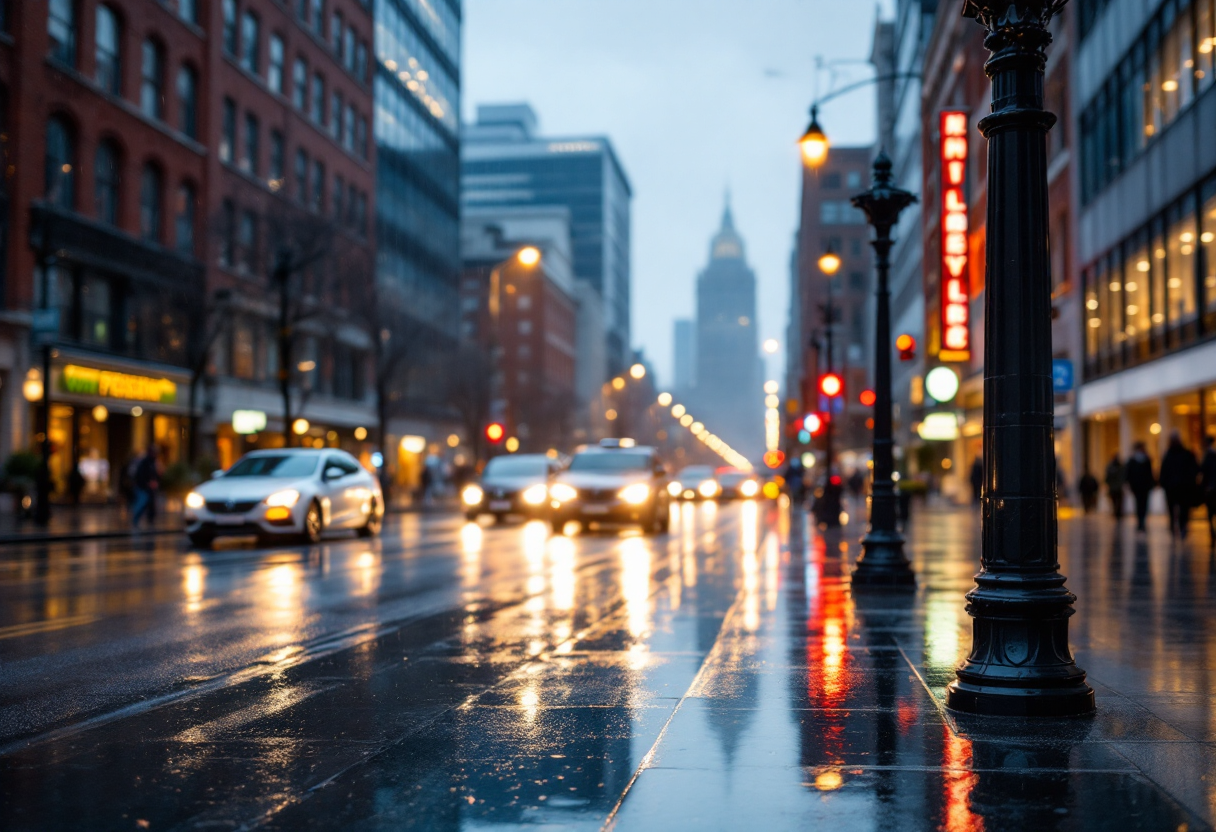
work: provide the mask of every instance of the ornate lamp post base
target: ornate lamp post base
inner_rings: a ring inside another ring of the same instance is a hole
[[[871,530],[861,541],[863,553],[851,578],[852,586],[856,588],[893,589],[913,589],[916,584],[915,574],[903,552],[904,540],[897,532],[889,531]]]

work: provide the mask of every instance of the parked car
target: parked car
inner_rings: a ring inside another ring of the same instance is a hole
[[[482,514],[491,514],[500,523],[507,515],[516,514],[542,519],[548,516],[548,489],[550,478],[560,466],[557,461],[540,454],[517,454],[495,457],[488,462],[479,481],[465,486],[461,493],[466,519],[475,520]]]
[[[568,467],[557,475],[549,489],[552,529],[560,534],[568,521],[638,525],[648,532],[666,532],[669,526],[670,493],[667,471],[654,448],[636,445],[632,439],[603,439],[598,446],[585,446],[575,453]]]
[[[384,513],[384,500],[378,480],[347,452],[331,449],[277,449],[248,453],[233,466],[192,490],[185,498],[186,533],[193,545],[206,548],[219,536],[256,536],[262,541],[287,538],[316,543],[328,529],[350,529],[365,537],[379,533]]]

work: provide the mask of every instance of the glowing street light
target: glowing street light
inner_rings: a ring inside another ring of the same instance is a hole
[[[811,106],[811,121],[799,142],[804,162],[813,169],[821,167],[826,160],[829,148],[829,141],[817,120],[817,106]]]
[[[646,373],[646,369],[644,365],[640,363],[636,363],[630,367],[629,372],[631,377],[636,380],[639,380],[645,377]]]
[[[829,245],[828,250],[819,258],[818,265],[821,271],[829,277],[834,276],[839,269],[842,263],[841,259]]]
[[[533,246],[527,246],[519,250],[516,256],[519,263],[524,266],[531,267],[536,265],[541,261],[542,257],[540,250]]]
[[[665,407],[670,406],[673,399],[671,393],[663,392],[658,395],[657,401],[660,407]]]
[[[763,346],[764,351],[768,354],[775,354],[779,349],[779,342],[773,338],[769,338],[764,341]]]

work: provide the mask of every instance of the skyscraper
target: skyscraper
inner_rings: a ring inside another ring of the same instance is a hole
[[[709,263],[697,280],[696,367],[695,414],[708,428],[741,453],[754,458],[763,447],[763,398],[756,325],[756,279],[745,258],[744,243],[734,226],[729,201],[724,211],[721,227],[712,240]]]
[[[570,212],[575,277],[588,282],[603,302],[606,332],[606,365],[604,377],[624,371],[631,363],[630,338],[630,184],[608,138],[598,136],[551,138],[539,137],[536,114],[528,104],[480,105],[476,124],[464,128],[462,155],[462,200],[467,208],[549,205],[565,205]]]

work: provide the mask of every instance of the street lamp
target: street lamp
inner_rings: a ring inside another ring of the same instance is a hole
[[[1092,713],[1095,696],[1069,650],[1068,623],[1076,596],[1067,590],[1058,563],[1054,467],[1051,316],[1052,311],[1046,137],[1056,118],[1043,110],[1045,51],[1052,38],[1047,28],[1052,16],[1064,7],[1062,0],[964,0],[963,13],[986,27],[985,46],[993,55],[984,67],[992,82],[992,112],[978,123],[988,143],[987,220],[984,362],[984,487],[981,502],[981,570],[967,599],[973,626],[972,649],[946,692],[946,707],[975,715],[1068,716]]]
[[[829,142],[817,120],[818,104],[811,106],[811,122],[798,142],[805,162],[808,166],[814,169],[821,167],[826,160],[829,148]]]
[[[873,398],[872,494],[870,504],[869,528],[861,543],[863,551],[852,577],[853,586],[915,587],[915,576],[903,551],[904,540],[896,528],[897,499],[894,484],[891,346],[889,275],[892,241],[890,233],[902,212],[916,201],[916,196],[892,184],[892,161],[881,151],[873,164],[873,186],[867,191],[852,198],[853,205],[864,212],[876,235],[872,243],[876,255],[875,384]]]
[[[829,413],[832,409],[831,401],[840,391],[843,385],[839,378],[832,372],[833,334],[833,325],[836,319],[836,311],[833,300],[834,275],[838,272],[842,262],[830,244],[828,248],[818,259],[818,267],[827,278],[827,303],[821,306],[826,344],[826,365],[824,379],[830,376],[837,380],[828,388],[819,391],[828,397]],[[832,468],[833,460],[833,418],[828,418],[824,433],[825,445],[824,484],[820,496],[813,506],[816,520],[830,528],[838,528],[840,524],[841,504],[841,485],[833,482]],[[834,388],[835,394],[828,391]]]

